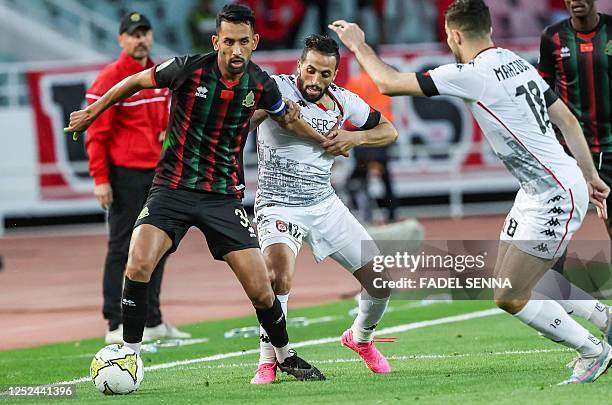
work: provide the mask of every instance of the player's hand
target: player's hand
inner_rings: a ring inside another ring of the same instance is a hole
[[[338,130],[342,124],[343,120],[343,116],[342,115],[338,115],[337,120],[333,127],[325,134],[325,137],[329,140],[334,139],[338,134]]]
[[[291,123],[297,121],[297,120],[302,118],[302,115],[300,107],[292,100],[287,98],[283,98],[284,101],[287,107],[287,112],[286,110],[285,118],[287,123]]]
[[[362,29],[358,25],[354,23],[350,23],[344,20],[338,20],[328,25],[328,28],[335,32],[343,43],[351,52],[355,53],[360,46],[365,43],[365,35]]]
[[[113,201],[113,197],[112,188],[109,183],[104,183],[95,186],[94,191],[94,195],[96,199],[103,209],[109,209]]]
[[[607,220],[608,217],[607,212],[607,208],[606,199],[610,193],[610,189],[606,183],[598,177],[587,182],[589,193],[590,201],[596,206],[598,217],[602,219]]]
[[[165,139],[166,135],[166,130],[164,130],[160,132],[158,136],[158,141],[161,143],[163,143]]]
[[[85,131],[91,124],[95,118],[90,110],[87,109],[83,110],[75,111],[70,114],[70,121],[68,127],[64,128],[64,132],[67,134],[72,134],[73,140],[77,139],[79,134]]]
[[[327,152],[335,156],[341,155],[348,156],[349,151],[355,147],[359,145],[360,141],[358,133],[344,130],[340,129],[336,129],[329,139],[322,143],[321,146],[326,149]]]

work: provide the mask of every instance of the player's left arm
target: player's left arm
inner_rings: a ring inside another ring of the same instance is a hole
[[[349,50],[354,53],[360,65],[364,68],[375,83],[381,93],[390,96],[406,95],[415,96],[425,96],[418,81],[415,73],[409,72],[400,72],[382,61],[365,41],[365,34],[357,24],[351,23],[344,20],[338,20],[327,26],[332,30],[337,33],[340,39]]]
[[[558,98],[548,108],[548,112],[552,123],[560,129],[567,145],[583,173],[589,188],[591,202],[597,207],[599,217],[606,219],[607,215],[606,199],[611,190],[600,177],[594,165],[593,160],[579,122],[566,105]]]

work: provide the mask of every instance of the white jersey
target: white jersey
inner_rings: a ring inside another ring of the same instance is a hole
[[[255,203],[256,209],[268,206],[312,206],[333,195],[334,191],[331,185],[331,168],[335,158],[317,144],[306,140],[283,128],[272,119],[267,119],[258,127],[258,188]],[[327,133],[335,124],[339,115],[343,116],[343,122],[348,119],[355,127],[363,127],[368,121],[372,109],[360,97],[349,91],[333,84],[328,87],[328,94],[335,102],[334,110],[327,110],[320,104],[308,102],[302,96],[297,85],[295,76],[285,75],[272,75],[283,97],[291,99],[300,106],[303,119],[321,134]]]
[[[424,93],[428,96],[441,95],[461,97],[469,107],[495,152],[528,195],[541,195],[554,188],[565,190],[575,184],[582,176],[575,160],[566,154],[556,137],[548,116],[547,109],[557,98],[532,65],[511,51],[501,48],[491,48],[481,52],[468,64],[452,64],[441,66],[424,74],[417,74],[417,78]]]

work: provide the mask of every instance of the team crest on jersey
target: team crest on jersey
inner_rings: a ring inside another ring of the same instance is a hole
[[[609,40],[606,46],[605,52],[607,56],[612,56],[612,40]]]
[[[281,220],[276,220],[276,227],[278,231],[282,233],[286,233],[288,231],[288,227],[287,223]]]
[[[244,100],[243,101],[242,105],[249,108],[254,106],[255,102],[255,97],[253,91],[250,91],[246,96]]]

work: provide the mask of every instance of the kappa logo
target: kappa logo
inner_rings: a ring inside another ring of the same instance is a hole
[[[568,47],[564,46],[565,47],[561,47],[560,52],[560,57],[563,58],[569,58],[571,55],[570,50]]]
[[[195,92],[196,97],[200,97],[206,99],[208,90],[206,87],[200,86],[196,89],[196,94]]]
[[[145,206],[141,211],[138,217],[137,216],[137,220],[143,219],[149,215],[149,211],[148,207]]]
[[[540,233],[550,237],[555,237],[556,235],[555,231],[550,229],[546,229],[546,230],[540,232]]]
[[[250,91],[245,97],[245,98],[242,103],[242,105],[249,108],[254,106],[255,104],[255,97],[253,91]]]
[[[549,213],[553,213],[558,215],[564,213],[564,210],[559,207],[554,207],[547,212]]]
[[[544,252],[548,253],[549,252],[548,245],[544,243],[542,243],[533,248],[533,249],[540,252]]]
[[[122,304],[128,306],[132,307],[136,307],[134,301],[127,299],[123,298],[122,300]]]

